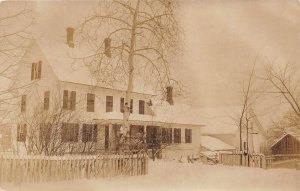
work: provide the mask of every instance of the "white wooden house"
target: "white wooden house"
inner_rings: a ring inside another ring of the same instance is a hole
[[[72,60],[68,55],[70,48],[65,42],[65,38],[59,38],[55,42],[35,40],[31,43],[20,62],[15,87],[18,88],[19,94],[15,101],[15,105],[11,106],[12,113],[10,118],[11,134],[11,152],[28,154],[35,153],[37,149],[44,149],[41,142],[51,142],[49,136],[53,137],[54,130],[56,139],[51,141],[64,149],[62,153],[75,152],[73,153],[94,152],[98,153],[107,152],[115,152],[118,148],[118,137],[122,123],[125,91],[120,89],[101,87],[96,84],[87,68],[72,65]],[[182,112],[179,105],[170,105],[165,101],[158,100],[156,95],[149,93],[144,89],[139,88],[132,93],[130,121],[130,136],[144,135],[148,143],[159,138],[165,145],[163,152],[163,157],[175,157],[187,155],[196,155],[200,150],[201,124],[198,119],[193,117],[188,112]]]

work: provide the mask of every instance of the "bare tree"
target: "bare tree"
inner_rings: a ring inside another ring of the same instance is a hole
[[[155,89],[166,93],[166,86],[175,86],[179,84],[176,80],[172,79],[170,69],[170,62],[174,61],[174,57],[180,48],[178,43],[179,35],[179,28],[176,19],[175,14],[177,2],[169,0],[136,0],[132,1],[124,0],[115,0],[107,2],[102,2],[96,8],[91,16],[86,18],[77,31],[78,41],[79,46],[86,54],[78,59],[84,61],[85,65],[89,67],[91,73],[99,84],[103,84],[115,87],[119,85],[125,86],[126,92],[123,119],[123,134],[128,136],[129,122],[129,105],[134,87],[137,83],[143,81],[148,85],[154,85]]]
[[[265,66],[266,76],[265,80],[269,82],[271,84],[272,92],[280,96],[280,102],[288,104],[290,108],[290,110],[285,116],[285,118],[291,123],[289,124],[295,127],[299,128],[300,110],[300,101],[299,82],[300,78],[298,77],[299,75],[299,70],[295,67],[291,66],[293,65],[286,63],[288,64],[277,66],[276,68],[273,64],[269,64]]]
[[[31,32],[31,27],[33,24],[33,20],[32,13],[30,9],[26,3],[1,2],[0,5],[0,88],[0,98],[1,118],[5,118],[7,114],[7,105],[11,104],[9,101],[17,96],[17,90],[20,88],[25,88],[25,86],[19,87],[14,85],[16,77],[19,62],[22,57],[27,46],[28,40],[32,38]]]
[[[130,135],[129,140],[129,152],[134,154],[145,153],[148,155],[150,154],[150,159],[151,157],[154,161],[156,157],[157,158],[161,158],[162,151],[167,148],[171,146],[172,140],[172,130],[169,123],[164,123],[159,126],[149,126],[146,128],[151,128],[145,132],[144,133],[143,126],[138,127],[140,126],[131,127]],[[147,152],[149,149],[150,153]]]
[[[255,59],[251,68],[249,76],[247,80],[243,82],[242,87],[242,107],[240,112],[233,117],[233,119],[236,123],[239,129],[239,148],[242,152],[245,148],[245,152],[249,153],[249,134],[254,132],[250,123],[251,119],[254,117],[253,110],[254,107],[256,102],[261,95],[258,93],[256,84],[255,82],[256,78],[255,69],[258,58],[258,54],[255,58]],[[246,136],[246,140],[244,142],[243,139],[243,134],[247,135]],[[245,144],[243,150],[243,142],[247,143]]]
[[[78,99],[77,98],[76,105],[73,110],[69,103],[64,104],[61,95],[52,95],[53,99],[49,100],[44,100],[45,98],[39,99],[41,98],[36,99],[32,112],[22,112],[20,117],[23,124],[26,124],[26,138],[22,140],[28,153],[34,154],[53,155],[62,155],[66,153],[82,153],[87,154],[96,152],[96,145],[98,132],[95,128],[95,125],[84,120],[83,116],[81,115],[85,108],[80,108],[82,100]],[[84,130],[80,126],[82,122],[86,125],[90,125],[91,128],[86,128],[89,130]]]

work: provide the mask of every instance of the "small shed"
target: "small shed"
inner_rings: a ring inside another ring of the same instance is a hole
[[[300,154],[300,136],[295,135],[291,134],[285,134],[280,138],[275,141],[272,145],[271,147],[272,153],[273,155],[286,154]]]

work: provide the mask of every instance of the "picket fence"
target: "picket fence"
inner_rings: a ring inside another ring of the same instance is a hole
[[[0,183],[7,182],[19,183],[26,182],[37,182],[58,181],[82,179],[103,178],[108,178],[121,175],[128,176],[145,175],[148,171],[148,157],[145,155],[106,155],[102,156],[0,156]]]
[[[235,166],[242,166],[258,168],[266,168],[266,160],[264,155],[262,154],[246,154],[246,155],[242,153],[220,153],[219,158],[219,163],[226,165]]]

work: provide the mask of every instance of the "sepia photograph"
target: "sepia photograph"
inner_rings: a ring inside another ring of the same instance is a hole
[[[0,0],[0,191],[300,191],[300,0]]]

